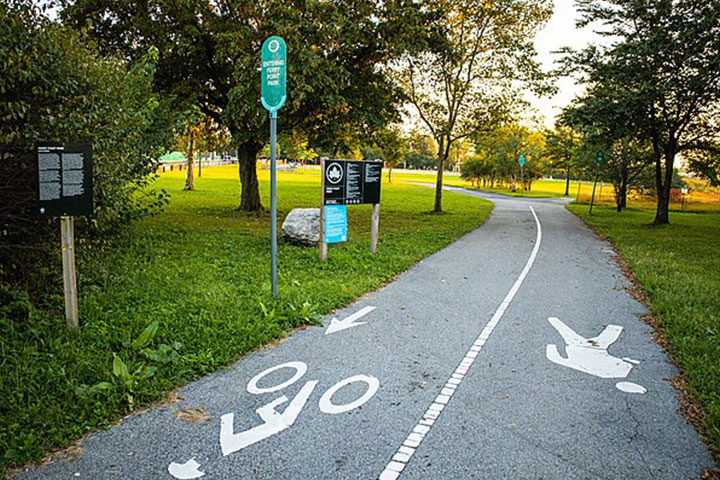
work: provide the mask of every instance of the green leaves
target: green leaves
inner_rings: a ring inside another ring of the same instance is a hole
[[[132,344],[132,349],[138,350],[145,347],[152,341],[156,334],[158,329],[159,325],[158,321],[154,321],[144,329],[142,333],[138,337]]]
[[[127,382],[131,378],[127,367],[123,361],[114,353],[112,372],[114,376],[118,378],[124,382]]]

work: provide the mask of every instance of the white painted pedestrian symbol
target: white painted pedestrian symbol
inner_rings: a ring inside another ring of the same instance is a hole
[[[328,166],[326,173],[326,177],[328,181],[332,184],[338,184],[342,180],[343,176],[343,168],[337,163],[333,163]]]
[[[561,336],[565,342],[566,357],[561,356],[555,344],[547,344],[546,349],[546,356],[552,362],[592,375],[602,378],[626,378],[637,361],[615,357],[608,353],[608,349],[619,337],[624,327],[609,324],[597,337],[586,338],[579,335],[559,319],[551,316],[548,320]],[[615,385],[620,390],[630,393],[646,393],[645,387],[629,382],[620,382]]]
[[[238,433],[234,432],[235,413],[229,413],[221,416],[220,433],[220,447],[224,457],[286,430],[293,425],[319,382],[314,380],[306,383],[291,401],[284,394],[271,402],[258,408],[256,412],[262,422],[261,424]],[[342,380],[331,387],[319,399],[319,408],[324,413],[334,415],[351,411],[367,403],[375,394],[379,387],[378,379],[368,375],[356,375]],[[267,369],[258,374],[248,382],[247,391],[255,395],[271,393],[281,390],[300,380],[307,371],[307,365],[302,362],[288,362]],[[193,458],[183,464],[172,462],[167,469],[173,477],[180,479],[191,479],[201,477],[206,473],[199,471],[200,466]],[[345,404],[337,404],[332,401],[333,395],[343,388],[354,383],[366,383],[365,392],[356,399]],[[265,387],[259,385],[265,376],[282,369],[292,369],[296,371],[291,378],[279,384]],[[282,412],[278,411],[279,407],[289,402]]]

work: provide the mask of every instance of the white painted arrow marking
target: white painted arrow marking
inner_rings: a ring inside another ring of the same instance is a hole
[[[332,319],[330,324],[327,328],[325,334],[326,335],[365,324],[367,322],[356,322],[356,321],[374,310],[376,307],[372,306],[368,306],[340,321],[335,318]]]

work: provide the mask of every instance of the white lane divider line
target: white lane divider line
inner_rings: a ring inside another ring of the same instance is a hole
[[[542,239],[542,228],[539,220],[532,206],[529,206],[537,226],[537,234],[535,244],[526,265],[517,279],[490,320],[481,332],[445,385],[410,433],[379,476],[379,480],[397,480],[414,453],[421,443],[461,383],[478,354],[482,349],[517,293],[533,265],[536,259]]]

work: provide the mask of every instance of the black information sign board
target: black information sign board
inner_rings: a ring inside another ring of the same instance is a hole
[[[38,198],[39,214],[49,216],[71,216],[90,215],[94,214],[93,197],[92,148],[91,144],[49,143],[43,143],[38,145],[37,151],[38,173]]]
[[[324,205],[380,204],[380,194],[383,162],[372,162],[341,160],[325,160],[325,182]]]

